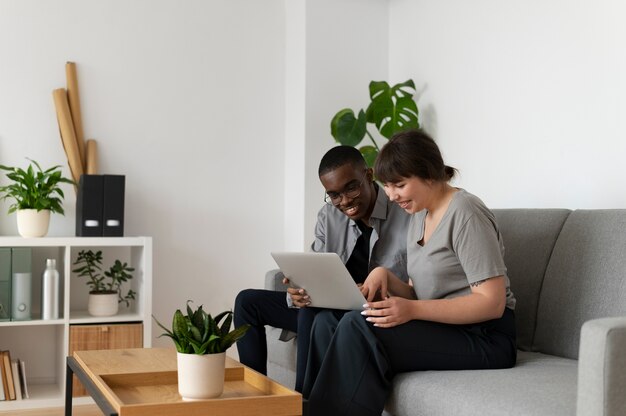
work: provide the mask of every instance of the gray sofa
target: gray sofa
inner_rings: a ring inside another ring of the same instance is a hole
[[[464,415],[497,416],[507,415],[536,416],[576,415],[581,416],[626,416],[626,210],[494,209],[502,232],[506,248],[505,259],[512,287],[517,299],[516,312],[518,355],[516,367],[504,370],[430,371],[400,374],[395,377],[393,391],[385,410],[391,415],[432,416]],[[279,330],[268,327],[268,375],[285,385],[293,386],[295,378],[295,341],[278,341]],[[284,291],[281,281],[282,275],[274,269],[266,275],[265,288]]]

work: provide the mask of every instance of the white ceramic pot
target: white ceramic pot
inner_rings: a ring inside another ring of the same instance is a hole
[[[23,237],[42,237],[47,234],[50,220],[50,210],[44,210],[38,211],[35,209],[24,209],[17,211],[17,225],[19,234]]]
[[[90,293],[88,300],[88,313],[93,316],[112,316],[118,313],[118,292],[113,292],[111,293]]]
[[[223,353],[202,355],[177,353],[178,379],[178,389],[179,393],[183,399],[189,401],[207,399],[218,397],[222,394],[224,385],[225,363],[226,352]]]

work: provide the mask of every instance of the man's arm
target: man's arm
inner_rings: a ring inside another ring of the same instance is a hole
[[[310,247],[311,251],[316,252],[326,252],[326,247],[327,227],[326,214],[323,208],[319,210],[317,215],[317,219],[314,231],[314,240]]]

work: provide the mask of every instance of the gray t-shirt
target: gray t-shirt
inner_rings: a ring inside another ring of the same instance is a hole
[[[492,277],[503,275],[506,281],[506,306],[513,310],[515,306],[515,299],[511,289],[504,262],[504,247],[501,234],[493,214],[480,199],[460,188],[454,195],[443,217],[426,244],[422,246],[417,243],[423,239],[426,213],[426,209],[412,215],[407,236],[407,250],[408,272],[418,299],[434,299],[451,298],[471,294],[470,284]]]

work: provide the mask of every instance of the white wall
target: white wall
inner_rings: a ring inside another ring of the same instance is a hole
[[[47,166],[62,164],[69,175],[59,136],[51,94],[52,89],[65,86],[64,62],[71,60],[77,62],[85,135],[99,140],[101,173],[126,174],[126,235],[149,235],[154,237],[154,314],[163,320],[190,298],[214,311],[230,308],[239,289],[259,285],[264,272],[274,265],[267,248],[283,246],[284,106],[285,13],[283,1],[126,0],[0,0],[0,164],[25,166],[27,156]],[[50,235],[74,235],[74,190],[67,189],[66,216],[53,216]],[[16,235],[15,216],[0,215],[0,235]],[[170,345],[162,338],[156,344]]]
[[[368,86],[371,80],[386,80],[388,73],[388,2],[383,0],[308,0],[306,10],[306,128],[306,159],[304,168],[306,189],[304,204],[305,222],[305,243],[307,247],[313,241],[313,232],[317,212],[323,203],[324,190],[320,183],[317,173],[320,159],[329,149],[337,145],[330,133],[330,122],[335,113],[344,108],[352,108],[356,113],[370,102]]]
[[[286,69],[286,111],[285,185],[285,250],[307,250],[314,237],[314,227],[318,210],[323,204],[323,188],[320,183],[317,172],[320,159],[329,149],[337,145],[330,133],[330,121],[336,112],[348,106],[356,111],[365,107],[369,101],[368,83],[372,80],[383,80],[387,78],[388,44],[388,2],[383,0],[290,0],[286,2]]]
[[[625,2],[608,0],[571,2],[566,0],[539,1],[487,0],[452,0],[441,2],[418,0],[395,0],[390,3],[390,78],[397,82],[412,77],[423,94],[418,102],[425,128],[438,140],[448,163],[461,170],[459,184],[479,196],[492,207],[626,208],[626,197],[622,168],[626,154],[626,125],[623,121],[626,110],[626,47]]]
[[[285,122],[284,199],[284,246],[279,250],[300,251],[304,249],[305,217],[304,201],[306,192],[305,186],[306,134],[305,128],[306,112],[306,6],[307,0],[287,0],[285,6]]]

